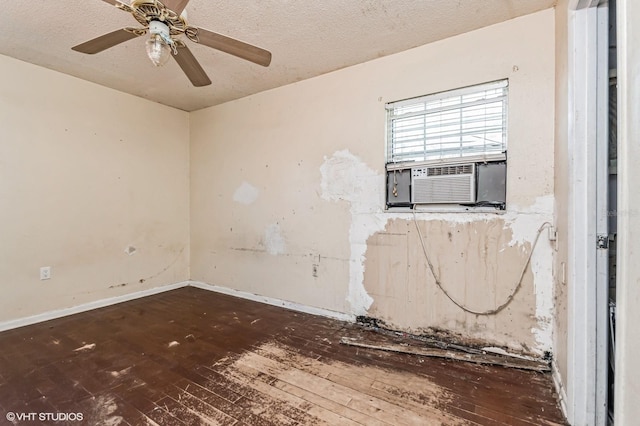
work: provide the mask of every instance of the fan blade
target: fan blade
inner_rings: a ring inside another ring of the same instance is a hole
[[[129,1],[124,2],[119,0],[102,0],[105,2],[117,7],[119,9],[129,13],[133,13],[133,9],[131,7],[129,3]]]
[[[96,38],[73,47],[72,50],[88,54],[94,54],[102,51],[139,36],[123,29],[120,29]]]
[[[268,51],[263,49],[223,35],[201,28],[197,28],[197,35],[198,43],[227,53],[252,62],[266,67],[270,64],[272,54]]]
[[[131,13],[131,9],[129,5],[129,2],[123,2],[119,0],[101,0],[109,4],[117,7],[122,10],[124,10]]]
[[[177,45],[177,54],[173,56],[176,61],[191,82],[196,87],[202,87],[211,84],[211,81],[201,66],[186,45]]]
[[[169,9],[173,11],[178,15],[180,15],[187,5],[189,1],[190,0],[162,0],[163,4]],[[102,0],[105,1],[110,1],[108,0]]]

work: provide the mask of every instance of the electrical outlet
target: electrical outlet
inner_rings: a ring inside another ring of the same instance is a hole
[[[51,267],[47,266],[40,268],[40,280],[47,280],[51,278]]]

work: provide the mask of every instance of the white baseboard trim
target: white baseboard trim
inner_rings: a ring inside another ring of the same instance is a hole
[[[3,322],[0,322],[0,332],[42,322],[67,316],[116,304],[148,296],[183,287],[188,286],[189,282],[186,281],[140,291],[119,296],[112,297],[79,305],[72,307],[47,312],[40,314]]]
[[[283,300],[232,289],[230,288],[213,285],[195,281],[189,281],[189,285],[198,288],[254,301],[285,308],[304,313],[321,316],[348,322],[355,322],[355,315],[338,312],[326,309],[309,306]]]
[[[563,385],[561,376],[555,359],[553,359],[551,365],[552,372],[552,376],[555,388],[558,394],[560,401],[559,401],[562,412],[566,419],[568,418],[567,403],[567,397],[564,385]]]
[[[190,286],[267,304],[285,308],[304,313],[326,317],[349,322],[355,322],[355,315],[348,314],[305,305],[228,288],[195,281],[184,281],[181,282],[104,299],[66,308],[8,321],[0,322],[0,332],[47,321],[120,303],[184,287]]]

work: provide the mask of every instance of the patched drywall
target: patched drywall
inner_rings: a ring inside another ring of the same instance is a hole
[[[191,113],[191,272],[194,280],[340,312],[381,317],[392,327],[413,331],[436,327],[501,346],[540,354],[552,348],[552,248],[545,229],[541,234],[521,287],[513,302],[498,315],[476,317],[444,302],[424,266],[411,212],[385,212],[385,103],[504,78],[509,78],[507,208],[505,212],[488,213],[464,212],[416,213],[427,244],[434,243],[444,285],[477,308],[492,308],[509,294],[544,222],[554,223],[554,10],[548,10],[218,106]],[[247,181],[260,192],[254,203],[238,203],[236,192]],[[399,281],[391,278],[396,274],[406,277]]]
[[[276,223],[269,225],[266,229],[264,235],[263,244],[266,250],[269,254],[274,256],[284,254],[286,251],[286,242],[279,225]]]
[[[234,201],[244,205],[250,205],[254,203],[258,198],[260,193],[259,189],[252,185],[244,181],[236,190],[233,195],[233,199]]]
[[[321,195],[323,199],[331,201],[345,201],[349,203],[351,216],[349,232],[350,256],[349,285],[346,299],[350,306],[350,312],[357,315],[365,315],[372,304],[373,300],[364,287],[364,263],[368,237],[372,231],[384,229],[386,218],[379,215],[384,200],[381,196],[380,188],[384,185],[384,177],[372,170],[361,160],[346,150],[342,150],[333,154],[330,158],[326,158],[320,169],[321,176]]]
[[[420,334],[442,329],[466,337],[504,345],[513,350],[541,354],[552,349],[553,292],[552,265],[552,247],[547,238],[554,208],[552,195],[539,197],[532,205],[525,208],[511,204],[506,212],[494,213],[453,212],[447,213],[390,213],[382,210],[379,187],[384,186],[384,177],[372,170],[360,159],[347,150],[342,150],[325,159],[320,169],[322,197],[330,201],[344,201],[350,204],[351,222],[349,237],[351,252],[348,294],[346,298],[353,314],[370,316],[383,320],[388,327]],[[456,305],[445,295],[445,291],[459,304],[480,315],[468,312]],[[506,304],[505,308],[496,313],[489,312]]]
[[[419,334],[445,330],[461,337],[499,343],[517,351],[538,352],[551,349],[551,298],[547,288],[544,272],[552,260],[548,242],[538,240],[533,254],[532,267],[521,273],[532,251],[534,236],[521,243],[513,243],[513,223],[506,217],[491,217],[465,222],[453,222],[441,219],[427,220],[395,219],[389,221],[383,231],[374,233],[369,239],[365,270],[366,289],[375,301],[368,314],[383,320],[389,327],[406,330]],[[506,304],[505,308],[496,313],[491,312]],[[460,308],[449,297],[467,310]],[[424,249],[420,240],[423,235]]]

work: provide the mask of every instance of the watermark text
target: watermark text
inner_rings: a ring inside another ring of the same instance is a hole
[[[6,413],[6,419],[12,423],[19,422],[35,421],[46,422],[79,422],[83,421],[84,417],[83,413],[73,412],[10,412],[12,411]]]

